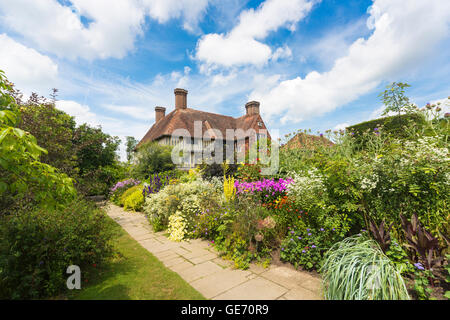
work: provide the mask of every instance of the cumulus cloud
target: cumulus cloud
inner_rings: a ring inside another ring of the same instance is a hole
[[[273,55],[272,50],[268,45],[258,41],[266,38],[268,34],[282,27],[286,27],[294,31],[296,23],[306,16],[313,6],[316,1],[300,0],[267,0],[255,10],[253,9],[246,10],[241,13],[239,18],[239,22],[228,34],[208,34],[204,36],[198,41],[196,51],[195,58],[204,63],[211,66],[217,65],[218,66],[228,67],[251,64],[254,65],[264,65]],[[288,47],[276,50],[274,56],[275,60],[290,55],[290,49]]]
[[[446,0],[435,0],[429,1],[411,0],[406,3],[402,1],[375,0],[368,12],[370,16],[367,22],[367,27],[373,31],[367,39],[360,38],[351,44],[346,55],[336,60],[330,71],[321,73],[314,71],[309,73],[303,78],[299,77],[289,80],[281,81],[269,91],[254,90],[250,96],[253,99],[261,101],[263,106],[262,110],[268,118],[284,113],[285,120],[294,121],[299,121],[329,112],[340,106],[352,101],[376,88],[384,80],[397,80],[398,74],[404,74],[432,54],[436,44],[448,37],[450,17],[450,2]]]
[[[15,0],[13,1],[0,1],[0,20],[2,25],[15,32],[44,52],[50,52],[65,58],[75,58],[79,57],[92,60],[98,58],[123,58],[127,52],[133,49],[136,37],[142,34],[144,21],[147,15],[163,24],[173,18],[182,18],[186,29],[193,29],[197,21],[203,14],[207,5],[207,0],[196,1],[190,0],[113,0],[72,0],[63,4],[55,0]]]
[[[142,0],[145,7],[147,7],[149,15],[160,23],[164,23],[173,18],[183,18],[183,27],[190,32],[196,31],[199,20],[204,14],[208,5],[208,0]]]
[[[55,87],[55,83],[58,75],[58,65],[48,57],[39,53],[35,50],[27,47],[17,42],[9,37],[5,34],[0,34],[0,68],[4,71],[11,82],[15,83],[16,87],[28,95],[32,92],[50,92],[51,88]]]
[[[56,103],[56,107],[61,110],[74,117],[77,124],[80,125],[86,123],[93,126],[97,126],[101,124],[100,123],[97,114],[93,113],[88,105],[78,103],[78,102],[70,100],[57,100]]]

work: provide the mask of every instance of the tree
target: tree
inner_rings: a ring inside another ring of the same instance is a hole
[[[116,152],[120,143],[120,139],[115,136],[111,136],[103,132],[100,127],[97,128],[84,124],[75,129],[73,142],[77,157],[77,166],[79,170],[77,181],[77,187],[83,194],[92,195],[107,194],[111,186],[116,182],[122,178],[126,170],[118,161],[118,157]]]
[[[121,141],[118,137],[114,136],[114,137],[102,132],[101,127],[92,127],[87,124],[83,124],[76,129],[74,135],[74,146],[76,150],[78,160],[78,166],[81,173],[100,167],[111,165],[117,160],[117,156],[116,152]]]
[[[127,136],[126,139],[126,146],[127,160],[128,162],[131,161],[136,146],[138,142],[135,138],[131,136]]]
[[[43,98],[38,98],[36,94],[32,94],[29,100],[19,108],[21,116],[19,127],[35,136],[40,146],[46,149],[48,152],[42,155],[40,160],[59,169],[70,176],[75,176],[77,172],[77,159],[73,141],[76,125],[74,118],[63,111],[56,108],[54,102],[49,102]]]
[[[382,99],[383,102],[386,107],[382,114],[383,116],[388,114],[390,112],[396,112],[399,116],[403,112],[407,112],[411,110],[415,107],[412,103],[410,103],[409,99],[405,94],[405,88],[410,87],[408,83],[394,82],[387,86],[385,91],[379,95]]]
[[[49,206],[62,204],[72,199],[75,194],[72,179],[65,174],[61,173],[55,168],[38,160],[42,154],[47,154],[46,150],[38,145],[35,136],[17,127],[20,122],[20,115],[19,108],[14,97],[10,94],[12,87],[4,75],[3,71],[0,70],[0,192],[0,212],[6,212],[7,208],[11,211],[13,206],[19,207],[24,199],[31,205],[36,204]]]
[[[171,155],[172,147],[166,146],[161,145],[156,142],[149,142],[139,147],[136,156],[136,162],[133,169],[133,175],[137,178],[141,180],[147,179],[151,174],[165,171],[174,169],[176,165],[172,162]]]

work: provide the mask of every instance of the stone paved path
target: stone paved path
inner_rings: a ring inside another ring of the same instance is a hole
[[[232,268],[232,263],[219,257],[214,248],[208,245],[206,241],[198,239],[181,242],[170,241],[162,232],[154,233],[143,213],[126,212],[122,208],[108,203],[107,210],[108,215],[118,223],[138,242],[161,261],[170,269],[176,272],[193,287],[208,299],[251,300],[311,300],[322,299],[321,286],[321,280],[305,272],[297,271],[284,266],[271,266],[267,268],[252,264],[248,270],[240,270]]]

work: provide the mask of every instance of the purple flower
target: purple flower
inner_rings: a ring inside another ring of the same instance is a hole
[[[320,228],[320,231],[324,231],[324,229],[322,228]]]
[[[316,246],[314,245],[312,245],[311,248],[316,248]]]
[[[313,233],[308,233],[308,236],[311,236],[312,234]]]
[[[302,249],[302,253],[305,253],[307,251],[303,250]]]
[[[291,231],[291,234],[294,234],[294,231]]]
[[[298,236],[297,238],[300,240],[303,238]]]
[[[415,263],[414,266],[419,270],[424,270],[424,269],[423,265],[419,262],[417,263]]]

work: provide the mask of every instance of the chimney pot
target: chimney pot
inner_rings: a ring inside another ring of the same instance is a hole
[[[156,106],[155,109],[155,123],[158,122],[165,117],[165,112],[166,108],[160,106]]]
[[[179,88],[175,88],[177,89],[174,89],[175,99],[175,108],[178,109],[183,109],[187,108],[187,97],[188,91],[184,89]]]
[[[258,115],[259,113],[259,109],[260,103],[256,101],[249,101],[251,102],[247,102],[245,106],[246,108],[246,114],[249,115]]]

